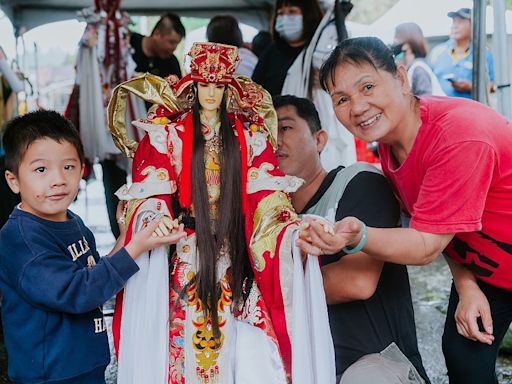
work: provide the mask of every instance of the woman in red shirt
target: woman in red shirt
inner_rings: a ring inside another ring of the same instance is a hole
[[[418,98],[411,94],[405,66],[395,64],[391,51],[377,38],[365,37],[345,40],[334,50],[321,69],[321,83],[331,96],[337,119],[356,136],[368,142],[377,141],[384,171],[400,199],[405,212],[411,219],[409,228],[380,229],[368,227],[355,217],[348,217],[335,224],[334,233],[324,230],[320,223],[311,223],[308,241],[298,240],[304,251],[314,254],[334,253],[342,249],[347,253],[364,251],[384,261],[420,265],[430,263],[444,251],[454,278],[443,338],[443,349],[451,383],[497,383],[495,368],[497,350],[512,320],[512,150],[512,128],[505,118],[483,104],[459,98],[435,97]]]

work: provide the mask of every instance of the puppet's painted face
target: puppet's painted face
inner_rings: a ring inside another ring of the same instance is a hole
[[[215,111],[219,109],[222,102],[225,86],[224,84],[210,83],[198,82],[197,86],[198,92],[198,97],[199,103],[202,109],[211,112]]]

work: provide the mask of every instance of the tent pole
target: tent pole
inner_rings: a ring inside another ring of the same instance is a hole
[[[509,68],[507,62],[508,56],[505,11],[506,13],[505,0],[493,0],[494,20],[494,32],[493,36],[495,65],[495,70],[497,89],[498,109],[509,121],[512,117],[512,110],[510,88]]]
[[[485,24],[486,2],[481,0],[473,0],[473,16],[472,20],[473,24],[472,28],[473,32],[472,36],[473,60],[472,87],[472,98],[477,101],[488,104],[487,99],[487,89],[486,85],[487,81],[486,60],[486,52],[485,48],[486,44],[486,31]]]

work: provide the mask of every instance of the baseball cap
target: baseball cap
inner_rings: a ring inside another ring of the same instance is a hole
[[[461,8],[456,11],[449,12],[447,15],[449,16],[447,17],[453,18],[457,17],[465,19],[471,19],[471,9],[467,8]]]

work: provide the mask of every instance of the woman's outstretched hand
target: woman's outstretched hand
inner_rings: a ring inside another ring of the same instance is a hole
[[[319,256],[325,254],[334,254],[340,252],[345,246],[352,246],[358,243],[361,237],[362,222],[354,217],[346,217],[335,223],[333,227],[329,225],[327,221],[316,218],[305,217],[302,225],[297,244],[302,251],[308,254]]]

